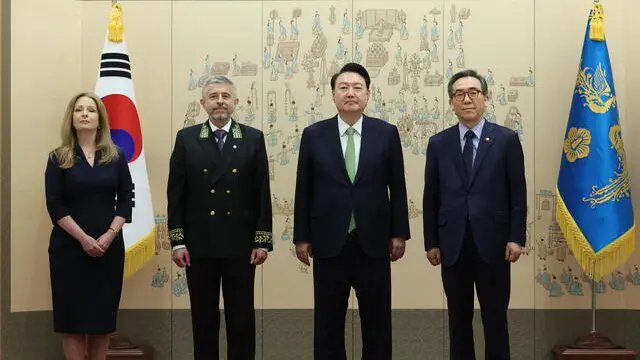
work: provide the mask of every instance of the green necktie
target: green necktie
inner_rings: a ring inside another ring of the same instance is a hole
[[[355,177],[356,173],[355,156],[355,145],[354,138],[355,128],[349,127],[346,131],[348,137],[345,158],[345,162],[348,175],[353,184]],[[352,213],[349,231],[355,230],[355,219]]]

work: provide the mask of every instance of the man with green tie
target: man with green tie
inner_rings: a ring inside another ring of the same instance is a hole
[[[314,294],[314,360],[346,360],[345,340],[345,318],[350,290],[353,286],[357,295],[363,334],[363,360],[391,360],[391,278],[390,261],[396,261],[404,255],[405,243],[410,237],[407,198],[401,142],[396,126],[381,120],[362,115],[370,96],[370,78],[365,68],[355,63],[349,63],[331,78],[331,87],[338,114],[332,118],[318,122],[304,129],[299,152],[294,207],[294,240],[298,259],[308,265],[313,256]]]

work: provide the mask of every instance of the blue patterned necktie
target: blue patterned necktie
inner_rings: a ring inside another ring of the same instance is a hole
[[[467,179],[470,179],[471,177],[473,165],[473,149],[474,151],[473,143],[473,139],[475,134],[472,130],[468,130],[465,134],[465,142],[464,146],[463,155],[464,162]]]
[[[224,138],[227,133],[226,131],[221,129],[218,129],[214,131],[214,135],[217,140],[218,149],[219,149],[221,153],[224,145]]]

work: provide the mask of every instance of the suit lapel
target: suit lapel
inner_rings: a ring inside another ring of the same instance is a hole
[[[451,148],[450,152],[453,164],[455,169],[463,183],[468,185],[469,183],[467,176],[464,169],[462,149],[459,130],[458,125],[451,128],[449,136],[449,145]]]
[[[343,181],[350,182],[347,171],[341,143],[337,116],[328,121],[328,126],[326,130],[326,136],[327,140],[326,144],[328,144],[329,148],[329,154],[331,157],[331,163],[335,163],[337,166],[337,177]]]
[[[471,186],[488,152],[495,141],[492,133],[494,129],[493,125],[486,120],[480,137],[477,151],[473,166],[471,178],[469,182],[469,186]]]
[[[208,119],[202,123],[199,137],[198,142],[203,151],[204,155],[210,162],[212,169],[215,169],[218,162],[220,158],[220,153],[216,146],[210,126]]]
[[[225,171],[227,171],[235,156],[241,149],[244,141],[242,131],[239,124],[232,120],[230,131],[226,137],[221,154],[217,149],[215,149],[219,156],[219,160],[212,176],[211,183],[212,185],[219,180]]]

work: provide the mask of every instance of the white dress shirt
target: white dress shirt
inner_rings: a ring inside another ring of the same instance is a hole
[[[210,119],[208,120],[212,133],[216,130],[220,129],[225,131],[226,132],[223,138],[222,139],[223,143],[225,142],[229,132],[230,132],[231,125],[232,121],[230,119],[223,128],[219,128],[215,125],[213,123]],[[214,134],[214,138],[218,143],[218,139],[217,139]]]
[[[356,172],[358,167],[360,154],[362,134],[362,127],[363,117],[361,116],[359,120],[352,126],[355,130],[354,134],[355,156],[355,162]],[[338,126],[340,138],[341,148],[342,146],[343,158],[346,154],[346,151],[348,139],[348,135],[345,133],[350,126],[338,115]]]

